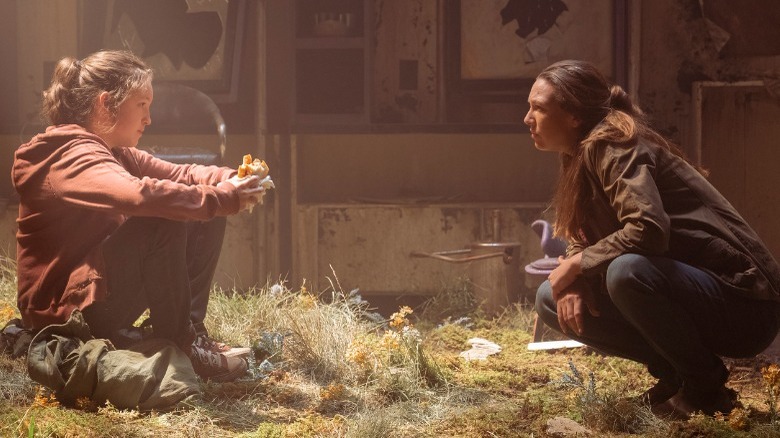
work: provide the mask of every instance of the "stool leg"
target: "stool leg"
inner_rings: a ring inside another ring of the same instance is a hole
[[[539,319],[538,315],[535,315],[534,323],[533,328],[533,342],[539,342],[542,340],[544,328],[544,323],[539,321]]]
[[[539,320],[538,315],[536,315],[534,320],[533,333],[533,340],[529,343],[528,348],[530,350],[554,350],[564,348],[575,348],[585,346],[581,343],[570,339],[564,336],[561,336],[562,340],[556,340],[542,341],[543,335],[546,329],[545,324]],[[553,329],[550,333],[557,333]],[[553,339],[557,339],[554,335]]]

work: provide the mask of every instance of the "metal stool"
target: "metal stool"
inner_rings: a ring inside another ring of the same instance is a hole
[[[532,229],[539,235],[541,247],[545,257],[533,261],[525,266],[525,273],[542,281],[546,280],[552,271],[559,266],[558,257],[565,255],[567,243],[552,236],[552,226],[546,220],[536,220],[531,225]],[[568,339],[563,339],[548,341],[543,341],[543,336],[545,332],[544,324],[538,320],[538,314],[534,318],[533,337],[532,341],[528,346],[528,350],[540,350],[582,346],[584,344]]]

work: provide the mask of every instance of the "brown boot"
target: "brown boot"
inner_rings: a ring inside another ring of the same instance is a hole
[[[245,375],[248,370],[248,363],[247,356],[251,349],[233,349],[223,344],[216,342],[205,336],[200,336],[192,343],[190,357],[195,373],[203,379],[219,382],[229,382],[237,379]]]

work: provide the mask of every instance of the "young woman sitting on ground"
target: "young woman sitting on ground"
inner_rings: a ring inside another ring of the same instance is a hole
[[[190,355],[194,369],[201,377],[229,381],[247,372],[246,359],[229,353],[232,349],[209,338],[202,324],[224,230],[224,221],[206,222],[213,218],[234,215],[255,205],[264,193],[257,177],[237,178],[235,169],[213,166],[172,164],[135,148],[150,119],[153,94],[151,69],[132,53],[123,51],[100,51],[80,60],[65,57],[57,63],[50,86],[43,94],[43,112],[52,125],[16,150],[12,173],[13,184],[20,197],[17,236],[18,304],[25,327],[33,330],[66,322],[75,308],[81,311],[94,337],[107,338],[119,348],[126,348],[143,336],[131,325],[149,308],[152,336],[170,340]],[[206,234],[217,235],[204,240],[218,243],[192,251],[193,243],[203,240]]]

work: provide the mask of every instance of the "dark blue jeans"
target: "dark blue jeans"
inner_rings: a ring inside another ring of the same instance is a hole
[[[84,309],[84,316],[94,336],[113,340],[121,344],[115,337],[118,330],[128,328],[148,307],[155,336],[169,339],[184,347],[194,333],[205,333],[204,320],[208,303],[208,298],[224,235],[226,223],[225,218],[219,218],[206,222],[183,222],[147,217],[132,217],[116,230],[103,244],[102,248],[106,269],[105,273],[108,285],[108,295],[106,301],[95,303]]]
[[[752,357],[764,350],[773,341],[778,330],[777,303],[745,299],[704,271],[683,263],[664,257],[649,257],[633,254],[624,254],[611,262],[606,273],[605,290],[595,291],[600,317],[594,317],[585,310],[584,331],[581,336],[567,335],[606,354],[622,357],[645,364],[652,375],[660,379],[673,379],[681,382],[692,391],[708,392],[721,387],[728,379],[728,372],[720,357]],[[555,330],[562,331],[558,323],[556,303],[553,299],[550,285],[547,280],[538,289],[535,308],[543,322]]]

